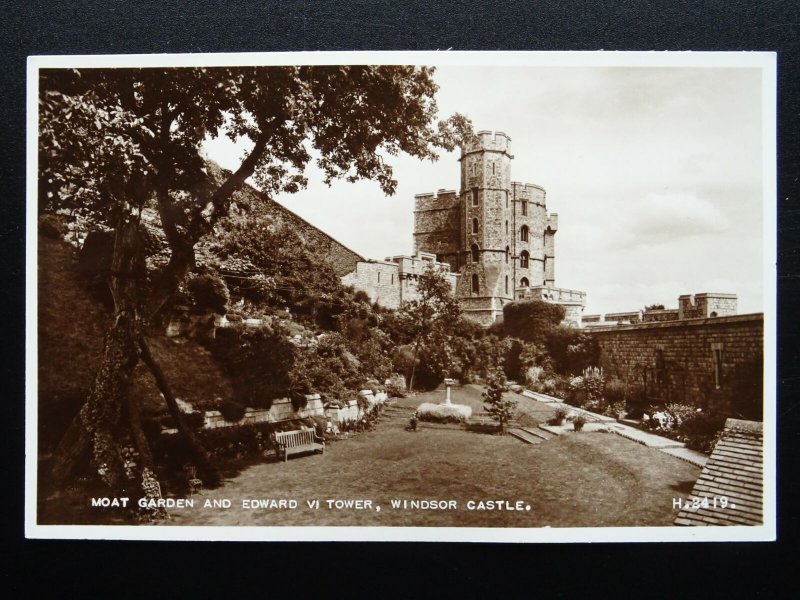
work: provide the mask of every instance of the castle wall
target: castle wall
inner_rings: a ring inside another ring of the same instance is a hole
[[[324,232],[303,219],[290,210],[271,199],[262,196],[260,201],[267,206],[269,212],[278,220],[299,234],[314,250],[317,255],[323,257],[325,261],[329,263],[338,276],[342,276],[354,270],[357,263],[364,260],[362,256],[351,250]]]
[[[385,308],[397,309],[406,301],[418,298],[418,279],[431,264],[445,275],[453,294],[456,289],[457,275],[451,272],[447,264],[437,262],[434,254],[421,253],[415,256],[401,256],[389,257],[384,261],[360,261],[353,272],[341,277],[342,284],[351,286],[367,293],[372,302],[376,302]]]
[[[377,302],[383,307],[397,309],[401,303],[401,280],[399,276],[399,266],[395,263],[372,261],[363,261],[357,263],[354,270],[341,278],[342,285],[352,285],[355,289],[364,291],[368,294],[372,302]]]
[[[442,262],[449,263],[453,270],[457,270],[463,261],[461,249],[462,213],[460,201],[455,191],[448,191],[440,190],[439,194],[419,194],[415,196],[414,227],[414,254],[421,252],[428,252],[437,255]]]
[[[669,403],[676,402],[733,412],[752,414],[760,412],[762,390],[752,391],[753,384],[759,377],[763,352],[763,313],[714,318],[590,328],[585,330],[598,341],[600,349],[600,365],[604,370],[607,380],[613,377],[632,383],[638,382],[644,385],[648,401],[655,403]]]

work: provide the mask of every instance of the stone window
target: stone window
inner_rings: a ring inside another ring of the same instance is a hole
[[[478,206],[479,204],[479,195],[478,188],[473,188],[472,191],[472,205],[474,206]]]
[[[526,251],[522,251],[520,254],[520,268],[528,268],[529,264],[529,253]]]
[[[472,262],[476,264],[479,260],[479,248],[477,244],[473,244],[471,247],[471,252]]]
[[[471,280],[471,290],[473,294],[478,294],[479,292],[479,279],[477,274],[473,274]]]
[[[495,163],[492,163],[492,175],[495,175]]]
[[[527,225],[523,225],[520,231],[520,237],[521,241],[526,242],[528,241],[529,237],[529,229]]]
[[[508,246],[506,246],[505,251],[505,263],[508,264],[509,262],[510,251],[510,247]]]
[[[505,193],[505,208],[508,208],[509,206],[509,195],[507,190]]]
[[[522,215],[527,217],[528,211],[528,202],[524,199],[521,204]]]
[[[655,378],[657,383],[664,383],[666,379],[666,369],[663,350],[661,349],[656,349],[655,370]]]
[[[508,235],[509,231],[508,221],[506,219],[505,224],[505,232],[506,236]]]
[[[520,281],[520,287],[529,287],[529,281],[528,279],[523,277]]]
[[[394,282],[394,275],[392,272],[391,276],[391,280],[390,282],[393,286]]]
[[[380,282],[380,277],[381,273],[379,271],[377,274],[377,280],[379,284]]]
[[[478,219],[473,217],[472,222],[472,232],[473,234],[477,234],[479,229]]]
[[[505,293],[507,296],[508,292],[508,282],[509,284],[508,276],[505,276]]]

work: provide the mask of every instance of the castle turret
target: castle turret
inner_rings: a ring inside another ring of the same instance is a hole
[[[466,257],[459,292],[464,310],[483,322],[491,322],[501,312],[504,303],[513,299],[514,283],[513,236],[513,204],[510,195],[510,166],[513,156],[510,152],[510,138],[502,132],[481,131],[474,142],[467,144],[462,148],[461,165],[461,187],[460,194],[463,218],[464,248]]]

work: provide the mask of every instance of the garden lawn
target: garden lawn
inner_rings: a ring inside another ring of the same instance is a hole
[[[173,509],[170,525],[322,526],[410,526],[507,527],[670,526],[676,514],[671,504],[674,497],[685,497],[699,475],[700,468],[610,433],[573,433],[531,446],[511,437],[468,432],[461,427],[421,423],[417,433],[404,430],[414,407],[422,402],[438,402],[444,399],[443,390],[394,401],[374,429],[328,445],[324,455],[292,456],[287,463],[270,461],[247,468],[220,488],[195,495],[195,508]],[[455,500],[456,510],[392,509],[391,500]],[[468,510],[467,501],[492,500],[522,501],[531,510],[507,511]],[[247,509],[242,506],[244,499],[294,499],[299,504],[296,509]],[[478,385],[453,389],[452,402],[468,404],[478,411],[482,406]],[[371,500],[374,508],[362,510],[328,508],[327,500]],[[531,417],[544,421],[553,410],[521,396],[538,412]],[[202,508],[206,500],[230,499],[232,508]],[[319,509],[309,508],[305,501],[320,500]],[[525,411],[527,404],[520,401],[520,410]]]

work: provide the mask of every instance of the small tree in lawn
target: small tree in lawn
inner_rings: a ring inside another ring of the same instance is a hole
[[[509,422],[513,416],[517,403],[516,401],[503,395],[506,390],[506,377],[501,368],[495,368],[489,374],[487,381],[487,388],[482,394],[485,404],[485,408],[494,420],[498,421],[501,433],[503,433],[505,424]]]
[[[403,337],[410,342],[412,349],[411,372],[408,384],[409,390],[413,390],[416,370],[421,349],[433,341],[439,350],[447,344],[461,318],[461,311],[457,301],[453,296],[449,283],[444,272],[429,263],[417,281],[417,297],[404,303],[398,312],[398,323]],[[442,365],[442,372],[449,372],[450,365]],[[449,354],[442,359],[447,361]]]

